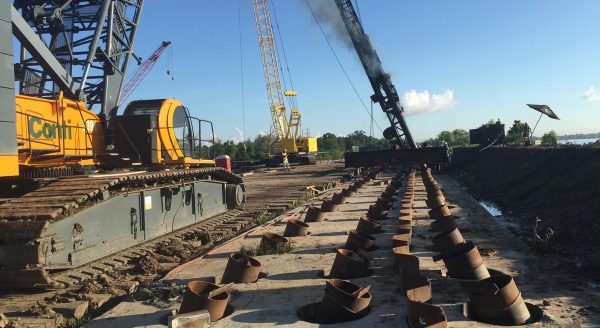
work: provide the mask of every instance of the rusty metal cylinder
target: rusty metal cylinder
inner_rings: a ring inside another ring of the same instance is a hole
[[[404,240],[392,240],[392,244],[393,248],[392,250],[394,254],[410,254],[410,248],[409,243]]]
[[[433,220],[438,220],[450,217],[452,214],[450,210],[447,205],[445,205],[429,210],[428,213],[429,217]]]
[[[400,276],[400,288],[406,296],[408,300],[422,302],[426,303],[431,301],[432,297],[432,293],[431,284],[430,280],[425,276],[421,274],[402,273]]]
[[[332,197],[332,202],[339,205],[340,204],[342,204],[347,203],[348,199],[348,197],[340,193],[334,193]]]
[[[388,210],[382,208],[374,204],[370,206],[368,210],[367,215],[371,218],[382,220],[387,218]]]
[[[434,221],[430,224],[432,232],[445,232],[450,231],[457,228],[456,222],[454,218],[455,217],[450,216],[450,217],[439,219]]]
[[[325,220],[325,213],[318,208],[316,207],[312,207],[312,206],[307,209],[307,212],[304,221],[307,222],[320,222]]]
[[[433,184],[431,185],[426,185],[425,188],[427,194],[430,195],[436,194],[439,190],[440,193],[442,190],[441,186],[437,184]]]
[[[401,229],[412,229],[412,222],[411,220],[399,219],[398,222],[398,228]]]
[[[426,190],[427,197],[429,198],[436,197],[442,195],[443,197],[443,193],[441,189],[436,189],[438,190],[430,190],[428,191]]]
[[[399,216],[404,216],[411,215],[412,218],[413,209],[411,208],[401,208],[399,211]]]
[[[427,207],[431,209],[435,209],[444,206],[442,205],[446,205],[446,200],[444,196],[442,195],[440,195],[435,197],[429,198],[425,200]]]
[[[264,233],[261,240],[260,247],[265,247],[269,248],[274,249],[281,247],[283,247],[288,241],[286,238],[277,234],[269,232],[265,232],[267,233]]]
[[[218,285],[203,281],[193,281],[188,284],[178,312],[181,314],[202,310],[206,310],[209,312],[211,321],[217,321],[223,317],[230,299],[230,293],[227,291],[209,297],[210,292],[219,288]]]
[[[369,234],[377,234],[382,232],[382,224],[374,220],[367,217],[361,217],[357,225],[356,230]]]
[[[456,245],[451,249],[441,254],[434,257],[434,261],[443,260],[444,263],[448,271],[448,275],[452,277],[462,279],[480,280],[491,277],[477,248],[471,241],[465,243]]]
[[[470,301],[468,305],[470,317],[475,318],[484,322],[507,325],[522,325],[529,319],[531,315],[511,275],[500,274],[475,282],[463,282],[462,285],[469,295]]]
[[[339,205],[330,200],[324,199],[321,206],[321,211],[326,212],[334,212],[338,210],[339,209]]]
[[[359,254],[347,249],[340,249],[342,248],[336,250],[336,255],[330,271],[330,278],[350,279],[368,276],[370,274],[369,269],[369,260],[360,256]]]
[[[254,258],[246,256],[246,257],[239,253],[232,253],[229,257],[221,282],[222,283],[228,283],[232,282],[237,283],[252,283],[257,281],[261,270],[261,263]]]
[[[354,312],[358,312],[369,306],[371,300],[371,296],[368,292],[359,298],[354,293],[360,289],[360,287],[348,281],[337,279],[331,279],[326,282],[326,294],[330,295],[334,299],[340,304]]]
[[[350,230],[348,236],[345,246],[345,248],[355,251],[361,249],[367,251],[374,249],[376,240],[374,237],[369,234],[361,232],[357,230]]]
[[[433,237],[432,241],[433,243],[433,248],[435,251],[442,252],[449,250],[455,246],[455,245],[464,243],[465,241],[463,237],[458,228],[453,228],[455,229],[448,230],[440,233]]]
[[[341,196],[342,195],[346,197],[353,197],[355,194],[355,192],[350,190],[349,188],[343,188],[341,192]]]
[[[345,280],[335,279],[330,279],[326,284],[324,296],[317,309],[317,316],[320,323],[333,323],[349,321],[359,319],[367,313],[371,298],[370,292],[363,293],[359,296],[354,296],[355,292],[359,291],[362,288]]]
[[[401,240],[405,241],[410,245],[412,238],[412,229],[408,229],[401,228],[397,229],[396,233],[392,238],[392,245],[395,246],[395,242]]]
[[[309,234],[309,225],[306,223],[296,219],[288,219],[285,230],[284,231],[283,236],[286,237],[305,236]]]
[[[393,202],[384,198],[380,196],[376,201],[375,205],[383,209],[388,210],[392,207],[393,203]]]
[[[398,268],[401,274],[407,273],[405,274],[411,274],[415,275],[420,273],[419,268],[419,259],[417,256],[403,253],[401,252],[393,252],[393,265]]]

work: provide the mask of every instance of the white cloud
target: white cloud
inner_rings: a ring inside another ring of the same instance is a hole
[[[446,89],[442,94],[430,94],[428,90],[425,90],[421,92],[417,92],[416,90],[411,90],[405,93],[403,97],[403,105],[407,115],[420,114],[430,112],[435,112],[451,108],[455,105],[454,94],[453,90]]]
[[[237,134],[237,135],[233,140],[237,143],[245,141],[244,138],[245,137],[243,132],[240,128],[236,127],[235,126],[235,130]]]
[[[584,93],[581,97],[583,99],[589,102],[600,102],[600,93],[596,90],[594,86],[590,86]]]

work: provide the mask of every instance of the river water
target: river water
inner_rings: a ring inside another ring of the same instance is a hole
[[[558,140],[558,144],[565,144],[569,143],[577,145],[581,145],[589,143],[593,143],[597,141],[599,139],[595,138],[592,138],[594,139],[560,139]]]

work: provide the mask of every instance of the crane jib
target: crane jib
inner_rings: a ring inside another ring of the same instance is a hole
[[[352,41],[358,56],[368,77],[374,91],[372,98],[373,102],[379,103],[382,109],[388,118],[391,126],[384,131],[384,137],[393,140],[398,147],[405,148],[417,149],[417,145],[414,141],[403,116],[403,109],[399,102],[399,98],[396,90],[390,78],[390,75],[386,73],[382,66],[379,58],[360,22],[352,4],[351,0],[336,0],[336,4],[341,15],[343,21]]]

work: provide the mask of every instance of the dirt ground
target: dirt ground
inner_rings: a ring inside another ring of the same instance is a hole
[[[555,148],[529,147],[493,147],[484,151],[472,148],[460,148],[455,150],[453,160],[449,168],[450,174],[459,180],[477,199],[491,201],[501,209],[505,218],[515,224],[512,229],[542,257],[552,259],[555,264],[553,271],[562,271],[571,275],[572,279],[581,278],[594,280],[600,285],[600,240],[597,236],[597,232],[600,228],[600,153],[600,147],[564,146]]]

